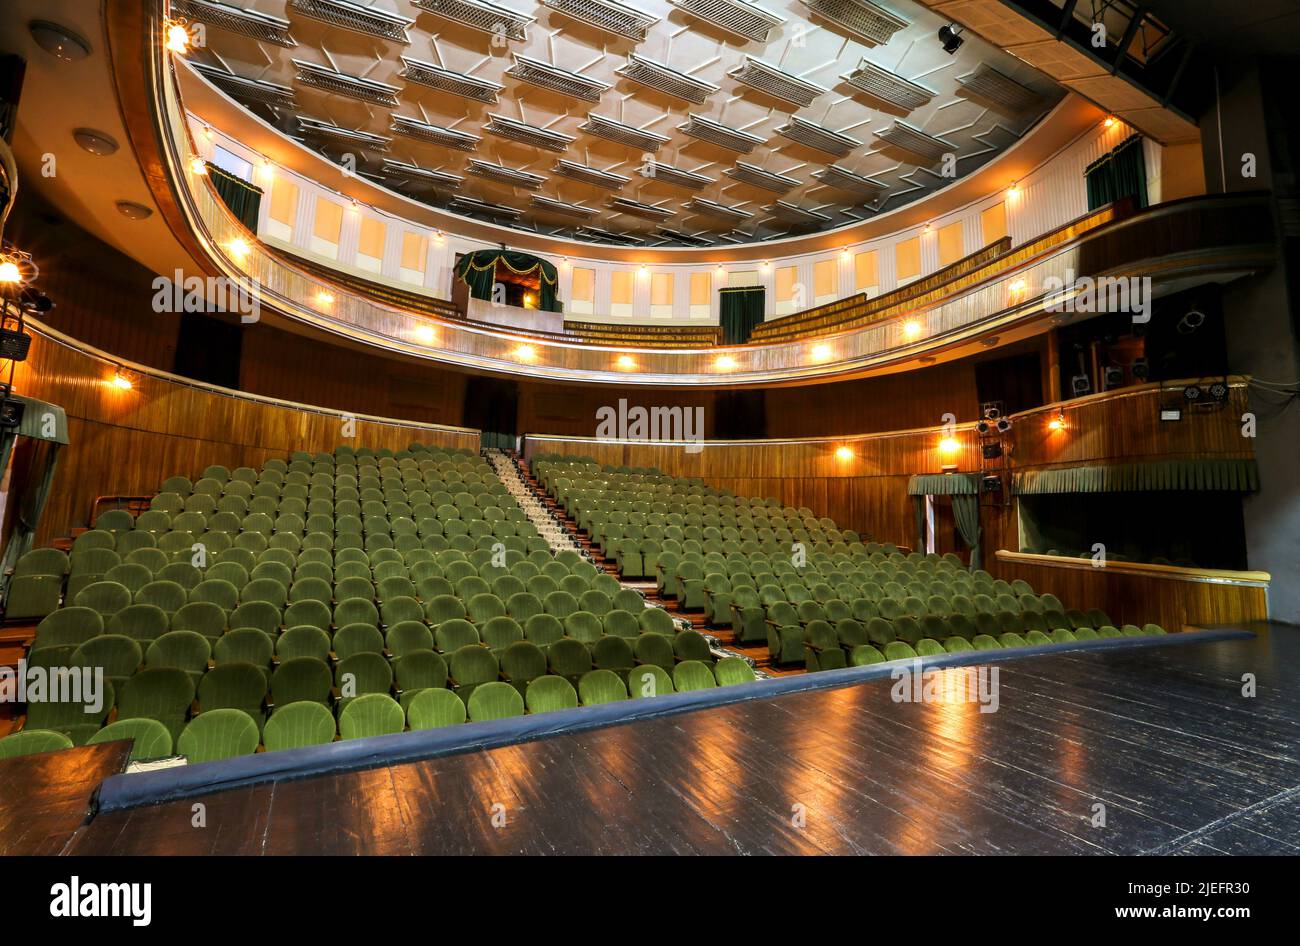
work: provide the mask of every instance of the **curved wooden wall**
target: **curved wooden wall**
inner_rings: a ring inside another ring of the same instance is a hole
[[[15,391],[62,406],[67,411],[70,445],[62,450],[52,494],[36,539],[42,545],[87,523],[95,497],[111,495],[151,495],[168,475],[182,474],[194,477],[210,464],[259,467],[268,459],[287,456],[291,451],[331,451],[343,442],[359,447],[401,449],[414,442],[478,449],[479,431],[357,415],[354,439],[344,440],[342,413],[295,403],[268,399],[194,382],[112,358],[79,344],[39,323],[27,323],[33,337],[29,358],[16,367]],[[132,390],[124,390],[110,383],[120,367],[131,380]]]

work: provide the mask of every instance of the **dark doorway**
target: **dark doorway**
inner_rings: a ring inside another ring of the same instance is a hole
[[[713,437],[717,439],[736,440],[766,437],[766,418],[764,392],[760,390],[720,391],[714,399]]]
[[[517,408],[519,393],[518,384],[514,380],[482,376],[471,376],[466,384],[462,421],[463,426],[482,430],[486,433],[505,435],[512,438],[517,435]]]
[[[239,389],[242,334],[240,325],[196,313],[185,313],[181,316],[174,365],[175,374],[231,389]]]

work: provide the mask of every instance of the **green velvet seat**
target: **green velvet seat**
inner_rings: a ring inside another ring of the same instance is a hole
[[[467,706],[470,722],[484,722],[513,717],[522,716],[526,710],[524,700],[516,688],[505,682],[488,682],[476,687],[469,697]]]
[[[466,703],[450,690],[439,688],[428,688],[420,691],[409,704],[407,712],[408,725],[412,731],[437,728],[464,723],[468,717]]]
[[[89,746],[123,740],[132,740],[132,746],[129,761],[152,761],[173,755],[174,741],[166,726],[156,720],[146,718],[118,719],[99,730],[86,741]]]
[[[184,756],[192,763],[224,760],[254,753],[260,742],[260,733],[258,725],[250,715],[238,709],[229,708],[206,711],[196,716],[182,730],[176,743],[177,753]]]
[[[44,730],[32,729],[10,734],[0,739],[0,760],[50,752],[73,747],[72,741],[65,734]]]
[[[367,693],[350,700],[339,713],[339,734],[343,740],[395,734],[405,729],[405,713],[397,701],[383,693]]]
[[[715,688],[717,682],[709,665],[703,662],[690,660],[679,663],[673,668],[672,677],[675,690],[681,692]]]
[[[580,679],[578,685],[579,696],[583,705],[595,705],[629,699],[627,689],[621,677],[610,669],[595,669],[584,674]]]
[[[579,704],[578,694],[573,685],[565,678],[555,675],[545,674],[529,680],[524,696],[528,713],[537,713],[576,708]]]

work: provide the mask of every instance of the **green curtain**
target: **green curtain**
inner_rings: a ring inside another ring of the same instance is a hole
[[[260,205],[263,193],[261,188],[233,175],[208,161],[207,166],[208,174],[218,195],[240,222],[251,232],[257,233]]]
[[[24,403],[23,417],[18,428],[9,428],[0,432],[0,471],[7,469],[11,453],[18,438],[22,437],[49,442],[50,446],[41,482],[22,497],[11,497],[11,502],[19,501],[13,527],[0,564],[0,574],[9,574],[20,556],[30,549],[39,523],[51,491],[61,448],[69,442],[67,419],[64,409],[48,402],[11,394],[12,399]]]
[[[746,343],[755,327],[764,321],[765,299],[765,290],[761,287],[737,287],[720,290],[720,319],[724,345],[737,345]]]
[[[1258,467],[1254,459],[1189,459],[1120,464],[1106,464],[1045,470],[1031,470],[1018,472],[1013,485],[1014,493],[1021,494],[1162,491],[1222,491],[1253,492],[1259,489]]]
[[[977,494],[964,494],[955,494],[951,497],[955,521],[964,542],[971,549],[970,566],[972,570],[980,568],[982,563],[980,547],[982,535],[982,530],[979,519],[979,498]]]
[[[1147,207],[1147,187],[1144,152],[1141,136],[1134,135],[1085,169],[1085,177],[1089,212],[1124,197],[1132,197],[1136,208]]]
[[[467,285],[473,298],[491,301],[497,264],[501,264],[517,275],[528,275],[536,272],[539,280],[539,306],[540,310],[557,312],[562,310],[558,296],[558,272],[553,264],[532,255],[512,251],[496,250],[480,250],[462,256],[456,267],[456,276]]]
[[[926,546],[925,495],[911,495],[916,529],[917,540],[914,550],[923,551]]]
[[[951,473],[953,474],[923,474],[910,476],[908,484],[908,494],[914,496],[968,494],[979,494],[979,477],[974,474]]]

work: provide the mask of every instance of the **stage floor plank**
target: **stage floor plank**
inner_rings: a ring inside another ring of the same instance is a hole
[[[1000,665],[1000,707],[990,714],[971,703],[896,703],[888,680],[759,700],[410,764],[256,787],[95,817],[68,846],[73,854],[179,854],[780,853],[1300,853],[1300,630],[1274,625],[1254,640],[1040,657]],[[194,802],[205,804],[206,828],[192,827]],[[1258,695],[1243,696],[1242,674],[1255,674]]]
[[[63,854],[76,831],[89,817],[93,792],[104,778],[125,770],[131,745],[124,741],[31,756],[0,760],[0,856]]]

